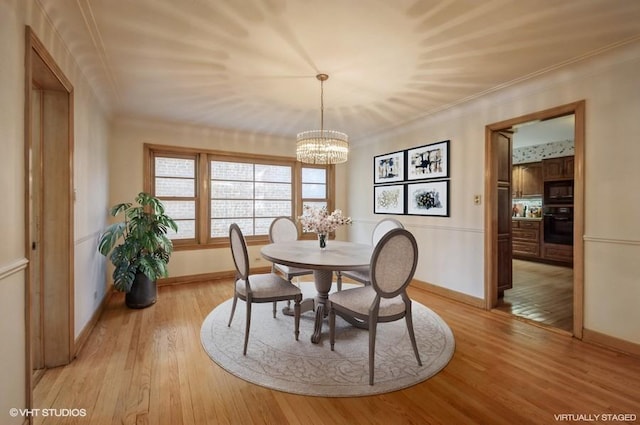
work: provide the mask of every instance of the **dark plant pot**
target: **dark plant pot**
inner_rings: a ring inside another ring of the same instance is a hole
[[[125,303],[129,308],[138,309],[149,307],[157,301],[157,289],[156,282],[151,280],[143,273],[137,273],[130,292],[126,293],[125,298]]]

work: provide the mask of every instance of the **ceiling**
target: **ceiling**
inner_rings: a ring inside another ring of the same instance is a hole
[[[354,141],[381,132],[627,42],[640,39],[640,0],[484,0],[155,0],[38,0],[102,102],[115,114],[293,137],[300,131],[320,127],[320,83],[314,78],[319,71],[331,76],[324,86],[325,128],[345,131]]]
[[[531,121],[523,124],[517,125],[512,128],[514,132],[512,140],[513,142],[513,148],[517,148],[554,142],[569,141],[574,141],[575,114],[564,116],[552,119]]]

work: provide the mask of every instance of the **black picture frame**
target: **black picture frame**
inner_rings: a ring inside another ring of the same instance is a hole
[[[405,181],[405,157],[405,150],[383,154],[383,155],[374,156],[373,168],[374,184],[382,184]]]
[[[405,215],[405,202],[406,198],[405,195],[406,189],[405,184],[397,184],[395,185],[384,185],[374,186],[374,197],[373,201],[374,211],[375,214],[386,214]]]
[[[450,160],[449,150],[450,146],[450,139],[439,142],[408,149],[406,155],[406,172],[408,181],[415,180],[440,179],[449,178],[450,174],[449,170]]]
[[[426,181],[406,184],[405,195],[406,193],[406,211],[407,215],[414,215],[440,217],[450,217],[450,205],[449,180],[442,180],[440,181]]]

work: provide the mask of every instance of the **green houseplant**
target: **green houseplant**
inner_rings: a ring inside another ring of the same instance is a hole
[[[132,308],[143,308],[152,305],[157,299],[156,279],[168,276],[167,264],[173,251],[173,244],[166,234],[170,228],[176,231],[178,227],[174,220],[165,214],[165,210],[160,200],[147,193],[140,192],[135,199],[136,204],[128,203],[121,203],[113,206],[110,210],[110,214],[115,217],[122,214],[123,220],[110,225],[101,236],[99,241],[98,250],[101,254],[109,258],[114,266],[113,277],[115,290],[126,292],[125,303]]]

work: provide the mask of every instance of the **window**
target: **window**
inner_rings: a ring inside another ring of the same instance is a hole
[[[279,216],[293,216],[293,210],[292,185],[293,165],[278,165],[223,161],[211,160],[210,164],[211,182],[211,227],[210,237],[227,237],[229,227],[234,221],[238,224],[245,236],[268,235],[269,227],[273,219]]]
[[[316,167],[302,166],[302,173],[301,181],[302,187],[302,205],[310,205],[316,207],[326,207],[329,209],[328,201],[327,180],[327,171],[325,167],[320,168]]]
[[[333,204],[333,189],[329,183],[332,179],[334,166],[301,165],[292,158],[239,154],[153,145],[145,145],[145,189],[162,200],[168,214],[175,219],[179,227],[178,233],[169,234],[177,249],[223,246],[228,244],[228,230],[231,223],[238,223],[249,244],[267,243],[269,226],[275,217],[282,216],[296,217],[302,213],[302,205],[308,204],[330,208]]]
[[[170,157],[162,155],[154,156],[153,168],[154,172],[154,194],[163,202],[167,214],[175,220],[178,225],[178,232],[176,233],[171,230],[169,236],[175,240],[188,240],[195,241],[196,217],[196,156],[180,156]]]

